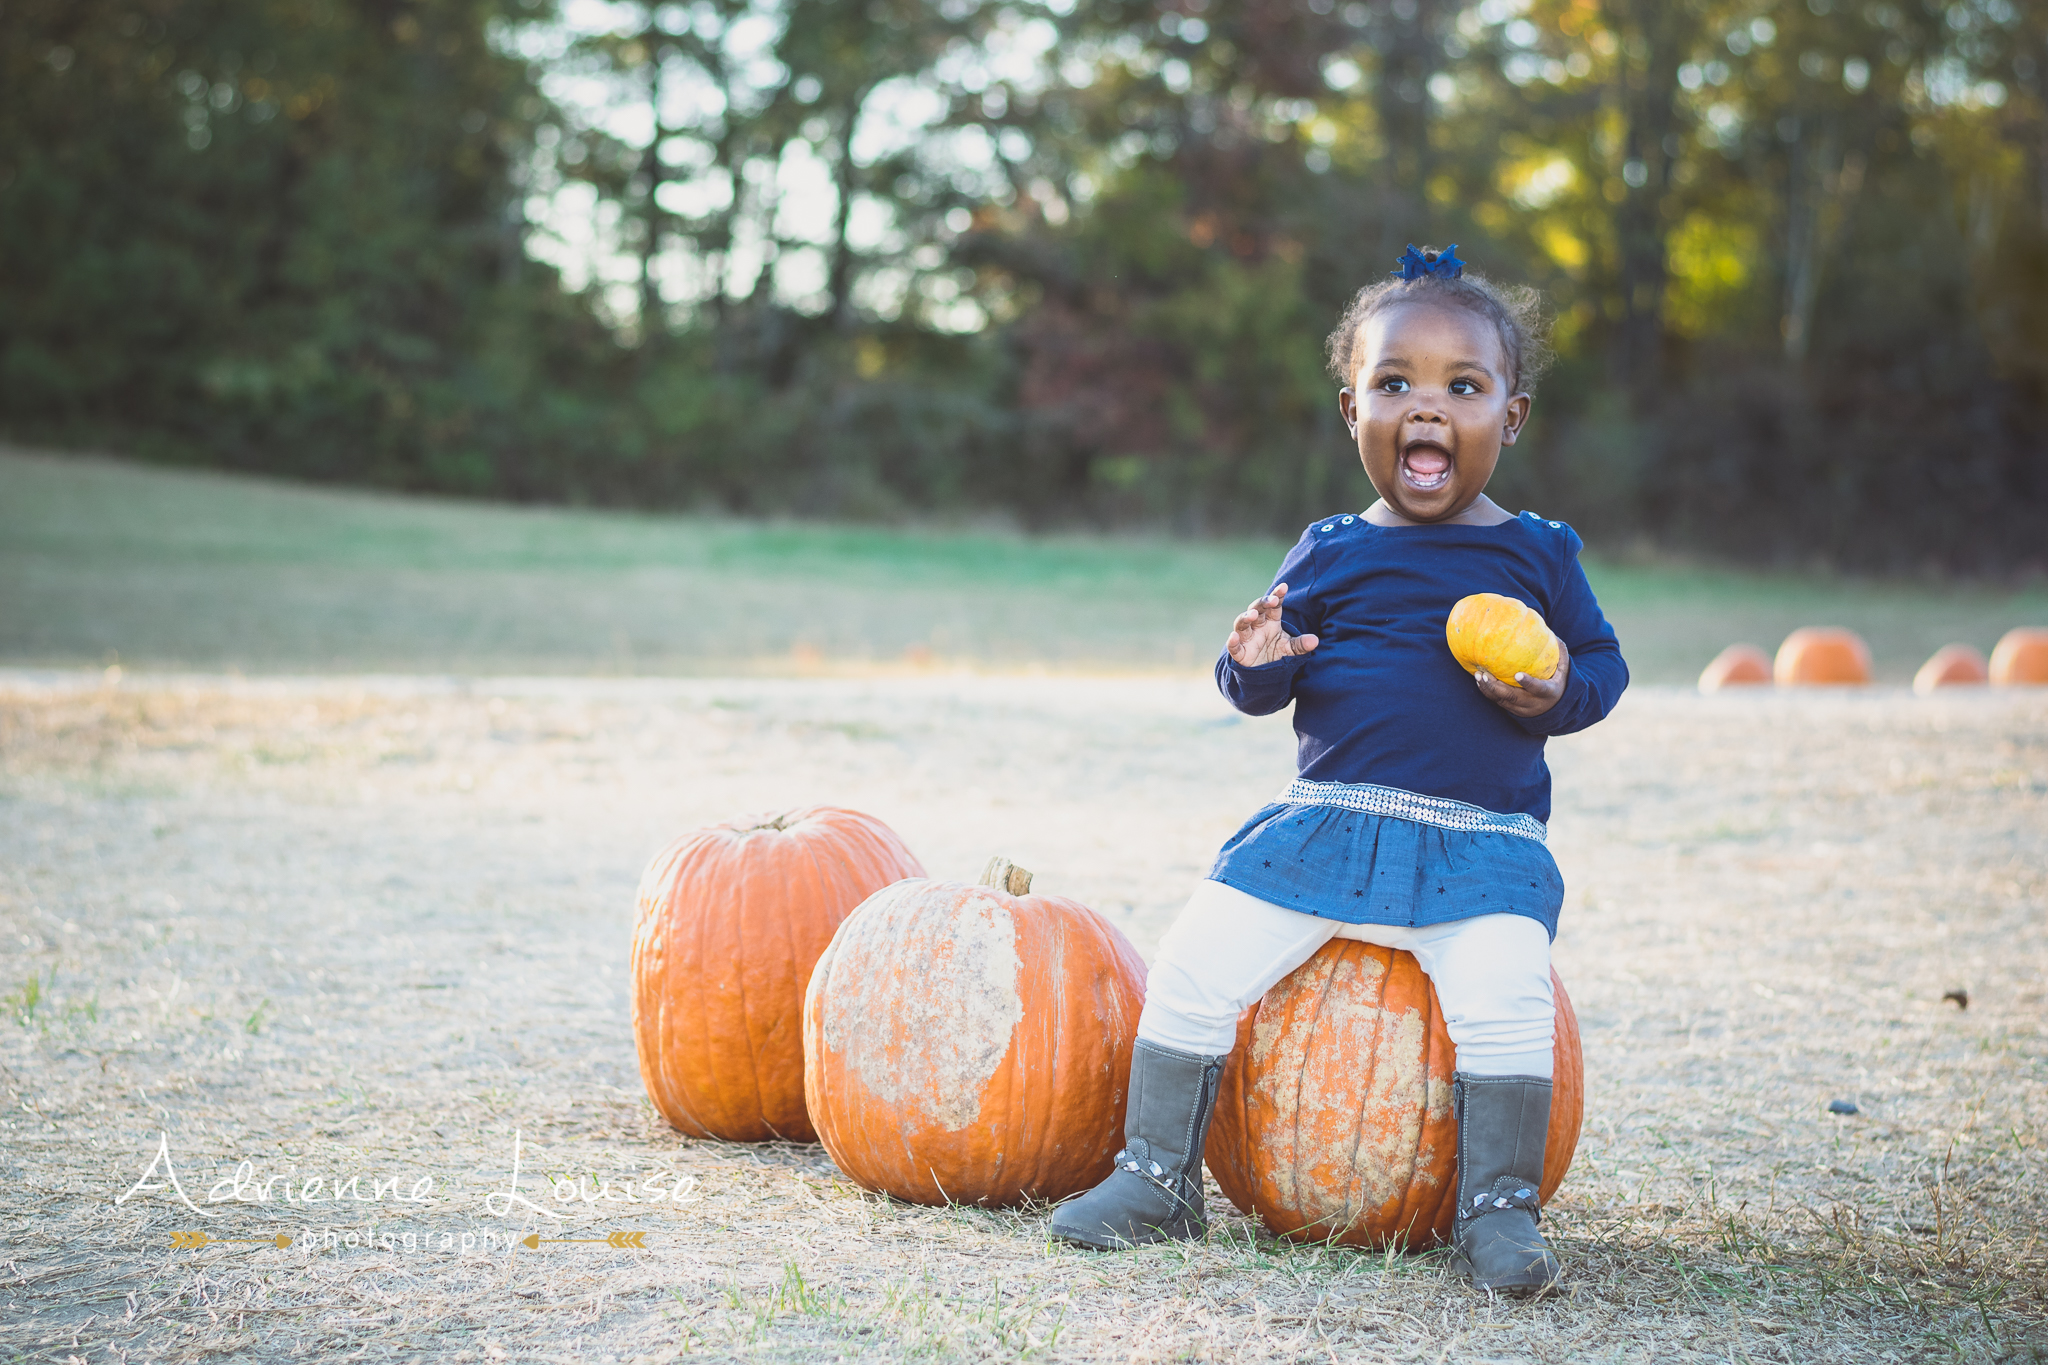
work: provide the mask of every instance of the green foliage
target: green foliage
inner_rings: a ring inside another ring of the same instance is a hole
[[[1021,216],[1012,230],[1092,252],[1088,311],[1031,357],[1047,373],[1082,356],[1076,390],[1026,395],[1079,414],[1071,438],[1128,471],[1181,475],[1242,523],[1277,527],[1328,506],[1315,479],[1291,479],[1257,456],[1261,444],[1344,456],[1312,366],[1257,363],[1312,344],[1313,330],[1407,241],[1453,241],[1494,273],[1537,283],[1554,303],[1564,364],[1539,402],[1528,440],[1505,463],[1502,490],[1613,543],[1648,538],[1764,561],[1901,569],[2043,565],[2037,529],[2048,512],[2048,459],[2037,431],[2044,404],[2040,305],[2048,300],[2048,123],[2042,102],[2048,28],[2033,10],[1996,4],[1834,9],[1833,0],[1756,5],[1538,0],[1531,5],[1373,4],[1292,17],[1279,39],[1268,7],[1222,0],[1161,19],[1084,6],[1142,42],[1106,51],[1095,81],[1060,94],[1107,155],[1086,164],[1099,189],[1072,226],[1055,230]],[[1178,289],[1217,321],[1237,314],[1219,274],[1299,261],[1300,271],[1258,274],[1261,310],[1299,335],[1253,336],[1176,320],[1169,346],[1141,323],[1145,302]],[[1028,273],[1042,298],[1018,325],[1026,339],[1072,290],[1067,257],[1011,249],[992,258],[1062,263]],[[1242,469],[1267,497],[1247,498],[1232,484]],[[1302,83],[1299,70],[1320,60],[1325,80]],[[1204,403],[1175,402],[1199,383]],[[1300,60],[1275,63],[1276,40]]]
[[[491,0],[359,5],[332,0],[14,0],[6,7],[0,129],[0,407],[14,431],[127,443],[214,462],[394,484],[518,491],[520,454],[577,429],[603,394],[591,385],[611,340],[526,267],[511,182],[543,107],[526,67],[494,50],[488,33],[513,7]],[[546,375],[557,403],[538,403],[535,378]]]
[[[2039,565],[2048,486],[2048,17],[2004,0],[1850,6],[1845,0],[1181,1],[725,0],[617,5],[617,25],[543,59],[553,0],[7,0],[0,18],[0,427],[14,434],[313,477],[527,499],[874,518],[994,510],[1030,527],[1085,524],[1276,532],[1371,497],[1337,420],[1320,344],[1345,301],[1410,241],[1444,244],[1553,301],[1562,361],[1499,488],[1610,543],[1645,540],[1759,561],[2004,572]],[[572,295],[535,259],[525,212],[579,180],[610,207],[591,222],[634,279]],[[639,138],[543,97],[550,62],[653,129]],[[886,133],[914,105],[921,135]]]

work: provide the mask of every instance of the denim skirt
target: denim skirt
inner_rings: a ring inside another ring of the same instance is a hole
[[[1464,803],[1386,787],[1296,780],[1272,803],[1262,808],[1223,846],[1208,877],[1272,904],[1343,922],[1418,927],[1494,913],[1516,913],[1539,920],[1554,939],[1565,888],[1546,843],[1544,824],[1530,815],[1497,813]]]

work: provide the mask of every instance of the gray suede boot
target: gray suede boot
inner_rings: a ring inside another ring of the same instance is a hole
[[[1124,1149],[1116,1155],[1116,1169],[1097,1187],[1059,1206],[1049,1229],[1054,1237],[1101,1249],[1117,1249],[1166,1240],[1195,1240],[1207,1231],[1202,1182],[1204,1144],[1213,1111],[1224,1058],[1185,1054],[1140,1041],[1136,1043],[1130,1076]]]
[[[1458,1209],[1452,1232],[1453,1243],[1478,1289],[1518,1296],[1539,1294],[1557,1284],[1562,1267],[1537,1228],[1540,1215],[1537,1192],[1543,1169],[1552,1094],[1551,1081],[1533,1077],[1477,1077],[1460,1072],[1454,1076],[1453,1102],[1458,1134]]]

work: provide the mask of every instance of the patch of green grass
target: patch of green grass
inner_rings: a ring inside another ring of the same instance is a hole
[[[23,1028],[35,1028],[47,1034],[55,1023],[64,1025],[76,1032],[99,1022],[101,1012],[97,994],[84,997],[73,996],[60,1002],[54,992],[57,974],[53,965],[45,972],[31,972],[16,990],[0,996],[0,1014],[11,1015],[16,1023]]]
[[[1055,1352],[1064,1327],[1065,1304],[1048,1301],[1030,1289],[1006,1292],[999,1275],[986,1290],[942,1284],[928,1267],[916,1277],[893,1277],[850,1294],[841,1279],[844,1266],[816,1265],[809,1276],[795,1260],[785,1259],[780,1283],[753,1294],[729,1277],[720,1297],[722,1310],[683,1327],[684,1345],[714,1347],[720,1339],[756,1358],[841,1359],[824,1346],[851,1347],[862,1359],[1035,1360]]]
[[[33,1025],[45,996],[45,983],[40,973],[32,972],[18,989],[0,998],[0,1005],[15,1017],[17,1023],[24,1027]],[[54,982],[54,970],[50,976]]]
[[[514,507],[309,487],[247,477],[6,451],[0,454],[0,663],[244,670],[706,674],[810,671],[853,663],[1201,671],[1213,657],[1233,615],[1266,585],[1286,546],[1278,540],[1193,541],[1157,535],[1026,536],[986,530],[907,529]],[[1593,562],[1587,566],[1639,680],[1688,682],[1721,646],[1744,639],[1768,648],[1799,624],[1847,624],[1871,641],[1881,679],[1901,682],[1939,645],[1958,639],[1986,650],[2010,625],[2048,623],[2048,592],[1910,585]]]

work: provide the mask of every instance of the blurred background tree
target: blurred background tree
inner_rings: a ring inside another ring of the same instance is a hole
[[[1276,533],[1371,497],[1338,425],[1322,339],[1348,296],[1409,243],[1451,243],[1496,276],[1538,284],[1555,306],[1561,363],[1500,479],[1503,501],[1570,518],[1597,542],[1892,571],[2038,572],[2048,554],[2048,13],[2007,0],[1347,0],[707,0],[554,6],[553,0],[0,0],[0,424],[15,438],[339,480],[517,498],[862,517],[997,513],[1029,526],[1092,524]]]
[[[560,487],[542,460],[575,461],[577,435],[604,410],[606,331],[526,259],[520,194],[536,126],[548,111],[525,65],[494,48],[490,31],[506,7],[479,0],[354,5],[336,0],[9,0],[0,20],[0,408],[10,429],[46,440],[103,442],[133,451],[329,479],[539,495]]]

